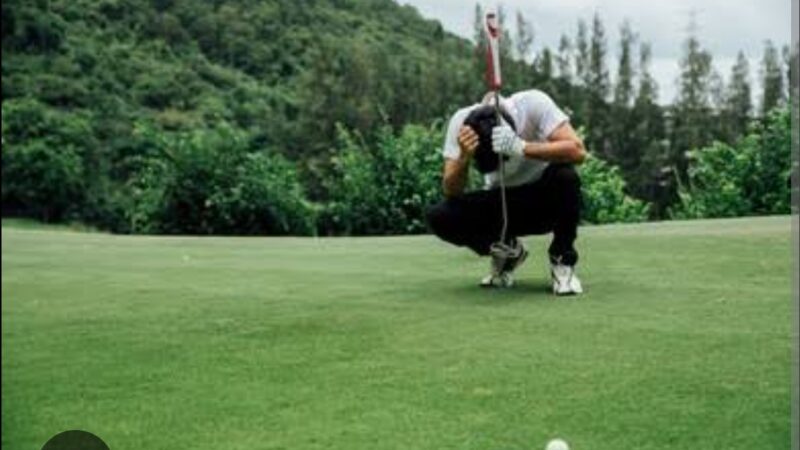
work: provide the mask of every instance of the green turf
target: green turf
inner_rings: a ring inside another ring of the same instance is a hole
[[[12,450],[39,449],[47,438],[64,429],[86,429],[103,437],[112,449],[542,449],[549,438],[563,436],[577,450],[712,449],[788,449],[790,437],[791,265],[789,217],[584,228],[579,244],[586,295],[578,299],[556,299],[548,294],[543,236],[526,240],[534,250],[513,291],[486,291],[474,287],[487,262],[429,237],[329,239],[128,237],[4,227],[2,237],[2,448]]]

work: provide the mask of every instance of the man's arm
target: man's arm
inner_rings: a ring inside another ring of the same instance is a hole
[[[459,132],[458,139],[458,143],[461,151],[458,159],[445,159],[442,184],[443,192],[446,197],[452,197],[460,195],[463,193],[468,179],[470,162],[478,146],[478,136],[469,126],[462,126]]]
[[[525,158],[537,159],[554,162],[580,164],[584,161],[587,155],[582,139],[577,134],[569,122],[565,122],[549,135],[547,142],[526,142],[523,151]]]

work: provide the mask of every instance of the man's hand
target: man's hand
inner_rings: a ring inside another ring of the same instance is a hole
[[[479,137],[471,127],[465,125],[461,127],[458,137],[458,143],[461,150],[462,159],[471,159],[474,155],[479,144]]]
[[[511,157],[524,157],[525,141],[518,137],[515,131],[508,125],[504,123],[505,124],[495,126],[492,131],[492,143],[493,151],[499,154]]]

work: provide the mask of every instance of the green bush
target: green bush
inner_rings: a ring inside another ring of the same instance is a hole
[[[734,147],[717,142],[709,147],[689,153],[692,163],[688,172],[690,186],[680,185],[678,192],[680,203],[669,210],[671,217],[679,219],[721,217],[735,217],[748,214],[752,209],[752,205],[744,193],[742,181],[752,168],[751,156]]]
[[[281,156],[250,148],[247,135],[226,126],[221,126],[210,130],[166,134],[147,127],[141,128],[138,132],[154,146],[161,157],[144,157],[134,161],[134,174],[129,178],[119,199],[128,229],[132,232],[183,234],[263,234],[278,235],[295,234],[308,235],[314,231],[314,211],[305,199],[295,167]]]
[[[790,113],[788,109],[775,111],[762,121],[752,123],[749,133],[732,146],[720,143],[689,152],[688,182],[681,184],[679,191],[680,202],[669,211],[674,218],[701,218],[732,217],[748,215],[785,214],[790,213],[791,131]]]
[[[11,15],[9,20],[12,30],[4,32],[4,47],[7,35],[10,39],[10,44],[16,49],[45,53],[58,51],[62,46],[65,40],[67,25],[62,17],[48,11],[41,11],[34,7],[26,6],[16,10],[3,8],[4,18],[7,13]]]
[[[426,208],[441,197],[441,157],[435,149],[441,146],[443,135],[438,125],[429,128],[408,124],[396,136],[388,126],[382,128],[377,134],[375,146],[367,146],[357,133],[350,133],[340,126],[338,144],[333,157],[333,168],[323,182],[330,201],[324,209],[321,222],[322,233],[365,234],[389,234],[420,233],[426,231],[425,216]]]
[[[589,223],[598,224],[620,222],[639,222],[647,220],[649,208],[647,204],[626,194],[626,184],[618,168],[596,157],[589,157],[578,169],[581,179],[583,193],[584,207],[582,213],[583,220]]]
[[[86,195],[86,189],[93,182],[86,165],[87,153],[84,145],[91,144],[91,127],[87,118],[83,115],[58,112],[33,99],[6,100],[2,104],[2,201],[4,214],[20,214],[33,216],[44,221],[55,221],[80,214]]]
[[[74,147],[69,146],[56,148],[43,141],[33,141],[29,143],[14,145],[3,145],[3,164],[2,185],[4,210],[8,209],[31,213],[44,222],[61,220],[70,212],[74,212],[76,204],[82,203],[83,191],[83,170],[80,156]]]

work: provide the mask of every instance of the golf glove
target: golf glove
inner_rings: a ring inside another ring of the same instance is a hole
[[[492,130],[492,147],[493,151],[499,154],[511,157],[523,157],[524,155],[525,141],[518,137],[513,129],[508,125],[504,123],[501,125],[495,126]]]

